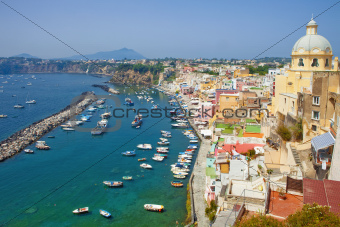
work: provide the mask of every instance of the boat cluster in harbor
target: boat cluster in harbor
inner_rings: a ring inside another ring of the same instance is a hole
[[[85,110],[87,106],[97,100],[93,92],[84,92],[79,100],[73,104],[69,105],[59,112],[51,116],[34,123],[24,129],[20,130],[1,142],[0,151],[0,162],[18,153],[50,131],[61,124],[70,119],[71,115],[77,114]]]

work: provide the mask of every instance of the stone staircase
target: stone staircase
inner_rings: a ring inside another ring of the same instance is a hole
[[[302,167],[300,158],[298,153],[297,152],[295,147],[291,147],[291,150],[296,163],[298,165],[301,167]]]

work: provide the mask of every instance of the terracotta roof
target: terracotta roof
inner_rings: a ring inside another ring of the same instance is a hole
[[[303,199],[305,204],[307,203],[312,204],[315,202],[319,204],[324,206],[326,205],[331,207],[330,210],[335,213],[340,214],[340,205],[339,207],[340,201],[340,195],[339,191],[340,185],[340,181],[327,180],[327,179],[323,180],[323,181],[304,178],[303,183],[303,194],[304,198]]]
[[[218,149],[217,152],[220,153],[227,152],[231,152],[234,147],[236,151],[241,154],[244,153],[248,152],[248,150],[254,149],[255,146],[263,147],[265,145],[263,144],[224,144],[223,147],[223,149]]]

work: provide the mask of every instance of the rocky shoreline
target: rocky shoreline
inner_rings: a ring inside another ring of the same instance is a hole
[[[120,94],[120,92],[114,89],[109,87],[106,85],[101,85],[95,84],[91,86],[96,87],[98,87],[102,89],[107,92],[114,94]]]
[[[98,99],[93,92],[84,92],[77,101],[67,106],[59,112],[52,115],[44,119],[40,120],[21,130],[15,133],[6,139],[0,142],[0,161],[2,161],[13,156],[23,150],[27,146],[32,144],[44,135],[68,120],[75,115],[80,113],[85,110],[87,106],[91,104]]]

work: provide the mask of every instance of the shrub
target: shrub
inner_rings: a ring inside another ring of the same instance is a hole
[[[277,220],[272,217],[263,215],[259,215],[257,216],[253,216],[250,218],[240,222],[239,220],[236,224],[237,227],[262,227],[266,226],[275,227],[281,227],[285,226],[281,222]]]
[[[284,141],[290,141],[292,137],[292,135],[289,129],[283,125],[280,125],[279,127],[278,125],[277,132],[281,137]]]

